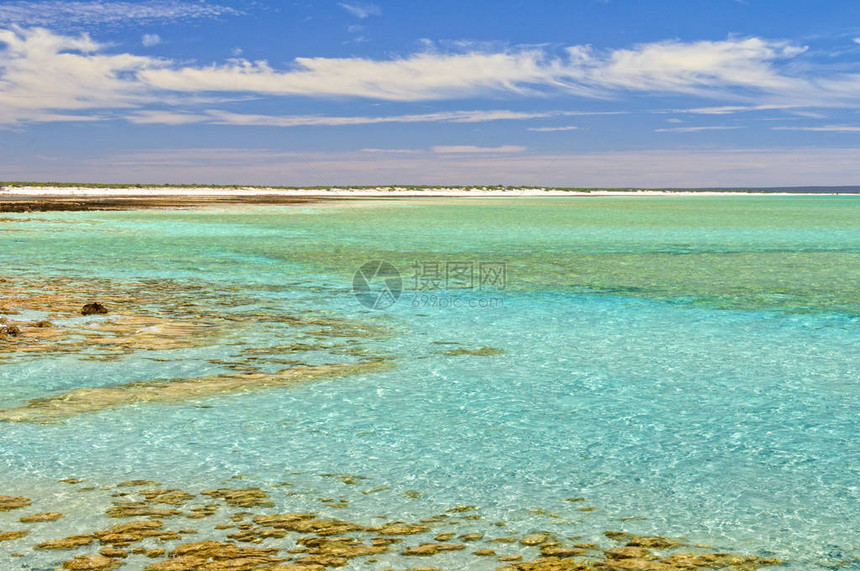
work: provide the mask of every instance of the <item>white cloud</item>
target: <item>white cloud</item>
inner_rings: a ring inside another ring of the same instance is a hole
[[[422,152],[418,150],[406,149],[393,149],[371,148],[365,148],[360,151],[366,153],[391,154],[415,154]]]
[[[693,126],[689,127],[660,128],[653,131],[657,132],[665,132],[686,133],[708,131],[733,130],[743,128],[739,126]]]
[[[432,152],[442,154],[479,154],[514,153],[519,153],[527,150],[526,147],[513,145],[506,145],[495,147],[483,147],[468,145],[454,145],[450,146],[432,146]]]
[[[614,50],[606,59],[595,58],[587,48],[575,47],[568,50],[573,60],[581,59],[588,64],[598,63],[600,69],[591,77],[604,86],[613,86],[625,89],[695,93],[710,89],[740,86],[771,90],[794,88],[794,81],[778,73],[772,66],[773,61],[794,57],[805,51],[804,47],[796,46],[786,42],[769,41],[757,38],[686,43],[674,41],[643,44],[631,49]]]
[[[204,122],[210,119],[209,115],[204,115],[188,113],[180,113],[169,111],[153,110],[137,111],[128,117],[128,121],[137,124],[183,125]]]
[[[441,122],[446,123],[474,123],[504,120],[520,120],[539,119],[569,116],[578,116],[585,113],[567,111],[525,112],[506,110],[493,110],[455,111],[384,116],[332,116],[310,115],[279,116],[239,113],[215,110],[209,110],[201,114],[197,114],[167,111],[147,111],[135,112],[129,115],[129,120],[135,123],[146,124],[181,124],[197,122],[230,125],[291,127],[302,126],[338,126],[401,123]]]
[[[144,69],[152,69],[165,64],[159,60],[127,54],[107,55],[100,52],[102,46],[85,34],[75,37],[57,35],[39,28],[25,31],[0,30],[0,124],[13,124],[31,121],[92,120],[102,117],[111,109],[132,108],[152,97],[151,90],[135,79],[135,74]]]
[[[186,100],[190,111],[161,109],[161,116],[172,122],[191,120],[231,124],[259,124],[259,116],[219,111],[200,111],[200,94],[292,96],[344,98],[349,97],[408,102],[496,95],[523,96],[563,92],[581,97],[606,98],[632,92],[682,94],[750,100],[747,104],[694,108],[677,112],[723,114],[745,110],[784,109],[822,105],[859,105],[860,74],[818,74],[814,77],[801,66],[781,66],[804,50],[784,42],[772,42],[756,38],[694,43],[661,42],[604,52],[581,46],[568,48],[563,55],[554,55],[541,46],[495,51],[438,52],[431,49],[403,57],[378,60],[363,58],[298,58],[287,68],[277,70],[264,61],[233,59],[205,66],[127,53],[109,54],[109,46],[96,42],[87,35],[62,35],[40,28],[0,30],[0,124],[45,120],[85,113],[87,118],[114,117],[112,110],[134,108],[123,115],[137,122],[155,122],[159,115],[139,112],[143,108]],[[371,118],[292,116],[265,119],[279,125],[326,125],[432,121],[471,122],[551,116],[509,111],[476,111]],[[170,112],[186,115],[184,119],[169,116]],[[576,115],[570,111],[552,116]],[[193,4],[208,9],[210,4]]]
[[[577,130],[581,128],[577,126],[560,126],[558,127],[535,127],[527,128],[528,131],[539,132],[549,132],[566,131]]]
[[[144,34],[142,37],[142,45],[146,47],[151,47],[157,45],[161,43],[161,37],[157,34]]]
[[[738,89],[770,93],[807,90],[806,82],[780,74],[773,65],[775,61],[794,57],[804,50],[782,42],[770,42],[756,38],[716,42],[662,42],[603,53],[581,46],[568,48],[563,56],[552,55],[542,48],[526,48],[503,51],[468,51],[457,53],[424,52],[386,60],[359,58],[297,58],[290,69],[276,70],[265,61],[236,60],[220,65],[152,70],[142,73],[141,78],[154,87],[175,91],[246,91],[275,95],[346,96],[398,101],[411,101],[456,98],[500,92],[530,94],[560,89],[579,96],[605,97],[618,90],[678,93],[716,94]]]
[[[676,113],[689,113],[694,114],[717,115],[731,114],[741,112],[747,112],[769,110],[784,110],[797,108],[799,105],[786,105],[764,104],[762,105],[733,105],[709,107],[703,107],[687,109],[674,109],[669,112]]]
[[[852,133],[856,133],[860,132],[860,126],[840,125],[826,125],[824,126],[811,127],[795,126],[781,126],[771,127],[772,130],[797,131],[822,132]]]
[[[0,7],[0,25],[47,26],[64,29],[76,25],[85,25],[112,24],[121,22],[134,21],[141,23],[160,21],[178,21],[239,15],[239,11],[233,8],[204,2],[196,2],[177,0],[150,0],[144,3],[133,2],[44,0],[46,1],[20,1],[4,2]]]
[[[377,5],[370,3],[351,3],[343,2],[338,4],[342,8],[354,16],[361,19],[365,19],[373,15],[381,15],[381,10]]]

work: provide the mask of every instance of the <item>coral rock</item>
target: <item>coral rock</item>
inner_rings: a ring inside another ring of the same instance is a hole
[[[120,561],[101,555],[91,555],[87,556],[80,556],[63,563],[63,568],[72,571],[109,571],[115,569],[121,565]]]
[[[425,543],[415,547],[411,547],[404,550],[402,554],[406,556],[431,556],[444,551],[456,551],[466,549],[466,545],[462,544],[437,544]]]
[[[24,523],[36,523],[41,522],[54,521],[62,518],[64,514],[55,512],[47,512],[43,513],[39,513],[28,516],[22,517],[18,520]]]
[[[16,497],[0,495],[0,512],[7,512],[15,509],[19,509],[31,505],[31,499],[23,497]]]
[[[109,313],[106,307],[100,303],[96,302],[85,304],[81,310],[81,314],[85,316],[94,315],[105,315]]]

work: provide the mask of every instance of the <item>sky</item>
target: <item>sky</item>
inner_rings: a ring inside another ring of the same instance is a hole
[[[736,187],[740,186],[860,185],[860,3],[837,0],[535,0],[335,1],[176,0],[114,1],[0,0],[0,180],[136,183],[170,183],[340,186],[409,184],[595,187]]]

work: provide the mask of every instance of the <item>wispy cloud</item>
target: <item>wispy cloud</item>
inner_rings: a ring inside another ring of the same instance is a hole
[[[504,145],[496,147],[484,147],[468,145],[453,145],[451,146],[432,146],[432,152],[442,154],[475,154],[520,153],[528,149],[524,146],[510,145]]]
[[[539,132],[549,132],[566,131],[577,130],[581,128],[577,126],[560,126],[558,127],[533,127],[527,128],[528,131]]]
[[[161,43],[161,37],[157,34],[144,34],[142,37],[142,45],[146,47],[151,47],[157,45]]]
[[[152,98],[151,91],[134,77],[142,69],[151,69],[167,64],[156,59],[128,54],[108,55],[100,52],[102,46],[86,35],[74,36],[56,35],[44,29],[17,31],[0,29],[0,74],[0,124],[14,124],[32,121],[90,120],[103,116],[109,109],[133,108]]]
[[[259,124],[260,116],[195,108],[185,111],[163,109],[165,101],[216,94],[220,97],[257,96],[332,98],[364,98],[372,100],[408,102],[503,95],[520,98],[557,93],[598,99],[643,94],[680,94],[750,100],[756,103],[687,109],[679,112],[719,115],[745,110],[808,107],[814,101],[831,106],[860,104],[860,74],[818,72],[813,76],[802,66],[781,65],[802,53],[804,48],[785,42],[753,38],[708,42],[660,42],[604,52],[581,46],[569,47],[560,55],[540,46],[491,51],[469,47],[461,52],[426,51],[387,59],[351,58],[297,58],[286,68],[276,69],[267,62],[233,58],[221,63],[202,65],[128,53],[110,53],[111,48],[85,35],[65,35],[38,28],[0,29],[0,124],[47,120],[78,114],[87,118],[111,116],[111,110],[131,109],[121,115],[137,122],[157,122],[159,116],[174,124],[196,121],[229,124]],[[387,117],[333,117],[293,116],[265,118],[276,125],[333,125],[437,121],[466,122],[576,115],[573,111],[548,115],[510,111],[476,111]],[[161,5],[208,11],[215,6],[203,3],[155,2]],[[134,4],[138,8],[152,9],[152,5]],[[160,114],[150,113],[161,102]],[[170,117],[170,111],[187,116]]]
[[[360,151],[364,153],[389,154],[415,154],[423,152],[419,150],[407,149],[395,149],[373,148],[365,148]]]
[[[218,110],[208,110],[203,113],[190,113],[147,110],[133,113],[128,117],[131,122],[142,124],[182,124],[198,122],[226,125],[243,125],[250,126],[261,125],[283,127],[312,126],[338,126],[398,123],[423,123],[427,122],[456,123],[476,123],[506,120],[523,120],[540,119],[582,115],[582,112],[563,111],[527,112],[504,110],[483,110],[457,111],[381,116],[333,116],[309,115],[277,116],[230,112]]]
[[[78,25],[88,26],[126,22],[148,23],[160,21],[180,21],[240,15],[239,11],[231,7],[199,1],[167,0],[151,0],[144,3],[116,1],[75,1],[46,0],[42,1],[20,1],[4,2],[0,7],[0,25],[42,26],[63,29]]]
[[[771,42],[756,38],[715,42],[661,42],[603,53],[581,45],[566,49],[563,55],[552,55],[544,49],[531,47],[498,52],[468,51],[461,53],[422,52],[401,58],[374,60],[363,58],[296,58],[291,69],[277,71],[264,61],[233,61],[226,64],[195,68],[161,69],[143,72],[141,78],[154,87],[175,91],[249,91],[274,95],[346,96],[398,101],[413,101],[455,98],[500,92],[527,94],[560,89],[580,96],[605,97],[613,92],[624,91],[708,94],[735,88],[747,90],[780,91],[801,89],[799,80],[781,74],[771,65],[775,61],[799,55],[803,49],[784,42]]]
[[[361,3],[343,2],[338,4],[342,8],[354,16],[361,19],[365,19],[372,16],[381,14],[381,9],[376,5],[372,3]]]
[[[691,126],[689,127],[682,127],[664,128],[654,129],[655,132],[665,132],[686,133],[690,133],[706,131],[711,131],[732,130],[744,128],[740,126]]]
[[[860,132],[860,126],[842,125],[826,125],[824,126],[779,126],[771,127],[772,130],[791,131],[827,132],[846,133],[856,133]]]
[[[787,105],[764,104],[760,105],[733,105],[706,107],[702,107],[685,109],[674,109],[664,112],[671,113],[682,113],[712,115],[721,115],[732,114],[742,112],[748,112],[772,110],[778,110],[793,109],[799,107],[796,105]]]

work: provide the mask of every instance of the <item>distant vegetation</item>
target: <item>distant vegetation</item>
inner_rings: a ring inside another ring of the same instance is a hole
[[[539,186],[483,185],[393,185],[303,186],[249,185],[198,184],[143,184],[46,182],[0,181],[0,189],[26,187],[49,188],[53,187],[74,188],[123,189],[135,188],[144,189],[172,188],[185,189],[208,188],[239,191],[244,190],[274,189],[279,190],[316,190],[326,192],[334,192],[340,190],[367,190],[410,191],[416,192],[442,189],[466,191],[479,190],[519,191],[526,188],[540,190],[578,192],[609,191],[620,192],[633,192],[647,190],[673,192],[741,192],[844,193],[856,194],[860,193],[860,186],[839,186],[829,187],[823,186],[711,188],[609,187],[561,187]]]

